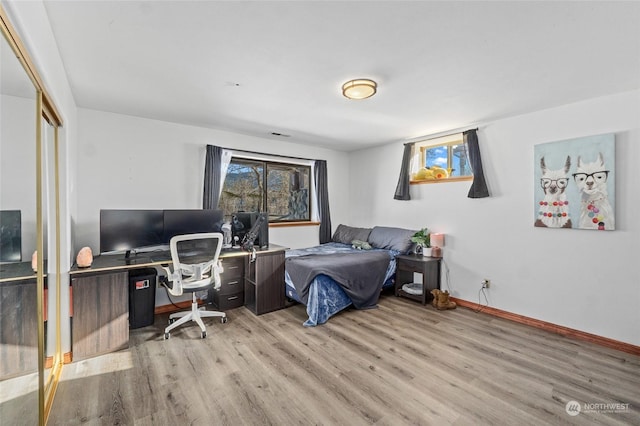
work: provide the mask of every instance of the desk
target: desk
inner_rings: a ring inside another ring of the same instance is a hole
[[[31,262],[25,262],[0,264],[0,380],[38,371],[38,331],[37,278],[31,267]]]
[[[259,315],[276,310],[284,308],[286,304],[285,283],[284,279],[285,273],[285,254],[284,250],[280,250],[261,253],[256,257],[255,262],[248,263],[245,275],[245,285],[244,289],[245,299],[245,306],[255,314]]]
[[[87,268],[72,267],[70,273],[73,298],[72,307],[72,351],[74,360],[86,358],[122,349],[128,347],[129,333],[129,304],[128,299],[129,271],[139,268],[158,267],[171,263],[170,253],[164,251],[144,253],[125,261],[123,254],[111,255],[102,255],[95,257],[91,266]],[[286,300],[284,290],[284,252],[287,248],[271,244],[269,248],[257,251],[255,262],[250,262],[249,253],[241,250],[223,251],[220,256],[225,271],[221,277],[224,285],[208,297],[218,309],[225,310],[244,305],[257,315],[286,307]]]

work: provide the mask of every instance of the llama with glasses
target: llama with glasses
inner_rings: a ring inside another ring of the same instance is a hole
[[[580,218],[579,227],[585,229],[611,230],[615,229],[615,223],[614,210],[609,201],[607,185],[609,170],[606,170],[604,159],[602,153],[599,153],[597,161],[588,163],[583,161],[580,155],[577,160],[577,168],[573,176],[581,195]]]
[[[544,192],[544,197],[538,204],[538,216],[533,226],[539,227],[562,228],[572,228],[571,219],[569,213],[569,203],[565,191],[569,182],[569,177],[568,173],[571,166],[571,159],[568,155],[564,165],[561,169],[551,170],[546,165],[544,155],[540,161],[542,176],[540,180],[540,184]]]

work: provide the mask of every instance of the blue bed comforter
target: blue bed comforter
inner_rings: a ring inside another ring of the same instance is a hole
[[[311,282],[308,287],[306,308],[309,318],[304,322],[303,326],[314,326],[325,323],[331,316],[351,305],[352,301],[339,284],[326,274],[318,274]],[[318,246],[303,249],[287,250],[285,258],[313,255],[329,255],[342,254],[347,256],[351,253],[361,253],[361,251],[353,248],[350,245],[332,242]],[[396,268],[395,257],[400,253],[393,250],[373,249],[374,250],[388,252],[389,260],[382,287],[392,286]],[[289,274],[285,269],[286,292],[288,297],[302,303]],[[379,287],[381,283],[372,283],[372,285]]]

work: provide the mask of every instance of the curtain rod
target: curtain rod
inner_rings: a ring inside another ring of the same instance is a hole
[[[445,137],[473,130],[475,130],[476,131],[480,129],[477,126],[476,128],[472,128],[464,130],[452,131],[448,133],[444,133],[442,134],[436,133],[425,137],[415,138],[417,139],[411,142],[406,142],[405,145],[413,144],[417,143]]]
[[[270,154],[261,152],[245,150],[238,149],[234,148],[230,148],[222,147],[223,149],[242,153],[260,155],[275,157],[299,160],[310,161],[316,161],[318,160],[314,159],[299,157],[289,156],[277,154]]]

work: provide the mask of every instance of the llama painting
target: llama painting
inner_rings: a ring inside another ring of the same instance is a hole
[[[573,175],[576,184],[581,194],[580,228],[587,229],[611,230],[615,228],[615,224],[614,211],[609,201],[607,185],[608,177],[610,171],[606,168],[602,153],[599,153],[596,161],[590,162],[585,162],[580,155],[578,158],[576,171]]]
[[[615,141],[613,133],[537,145],[534,148],[534,158],[535,162],[534,175],[535,186],[534,227],[606,230],[615,230]]]
[[[535,226],[557,228],[571,228],[572,224],[569,212],[569,203],[565,192],[569,182],[569,172],[571,164],[571,157],[567,156],[564,164],[562,168],[555,170],[551,170],[546,166],[545,157],[541,157],[540,164],[542,175],[540,179],[540,185],[544,192],[544,198],[539,203],[539,211]]]

